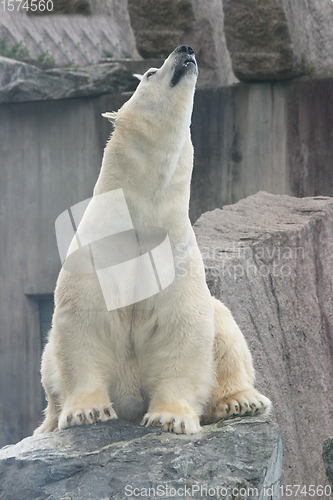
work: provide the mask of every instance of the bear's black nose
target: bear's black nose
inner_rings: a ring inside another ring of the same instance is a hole
[[[194,54],[194,50],[189,46],[184,44],[184,45],[179,46],[176,50],[176,52],[182,52],[186,53],[190,55]]]

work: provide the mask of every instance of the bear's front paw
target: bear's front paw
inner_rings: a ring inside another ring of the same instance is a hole
[[[74,426],[79,425],[84,425],[99,422],[107,421],[111,419],[118,418],[113,408],[111,403],[102,405],[96,404],[84,408],[79,406],[65,407],[61,413],[59,418],[58,427],[61,430]]]
[[[213,413],[213,421],[217,422],[218,421],[238,416],[268,414],[272,405],[270,400],[254,389],[251,389],[242,391],[233,395],[225,397],[219,401]]]
[[[142,420],[141,425],[148,427],[152,426],[159,427],[164,431],[173,432],[179,434],[192,434],[198,432],[201,428],[199,423],[199,419],[195,416],[183,415],[179,415],[166,411],[164,412],[146,413]]]

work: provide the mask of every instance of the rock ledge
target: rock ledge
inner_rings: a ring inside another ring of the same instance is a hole
[[[200,433],[190,436],[181,436],[165,433],[156,428],[145,428],[119,420],[80,428],[73,428],[65,431],[29,437],[14,445],[6,446],[0,450],[0,500],[23,500],[35,498],[49,500],[84,500],[89,498],[100,499],[124,499],[132,496],[155,496],[152,489],[148,495],[148,488],[159,488],[163,498],[175,498],[175,488],[180,497],[185,487],[197,497],[205,496],[205,488],[210,498],[218,498],[223,487],[226,499],[232,499],[232,490],[244,488],[250,493],[246,498],[260,499],[267,498],[278,499],[282,462],[282,446],[279,427],[267,417],[244,417],[205,427]]]

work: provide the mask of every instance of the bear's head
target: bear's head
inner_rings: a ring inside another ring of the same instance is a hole
[[[129,191],[137,197],[156,200],[166,196],[170,200],[182,189],[182,200],[185,207],[184,212],[187,218],[188,201],[190,189],[190,181],[193,165],[193,149],[190,133],[190,127],[194,95],[198,71],[193,49],[187,45],[181,45],[172,52],[159,69],[151,68],[143,76],[136,90],[129,100],[116,112],[102,114],[112,122],[115,128],[105,149],[100,177],[95,187],[94,194],[122,188],[127,196]],[[156,225],[166,224],[158,220]]]
[[[143,75],[139,84],[133,95],[122,107],[118,112],[102,114],[116,125],[130,126],[132,133],[135,129],[135,123],[140,121],[140,129],[144,134],[145,125],[147,134],[151,134],[151,126],[157,131],[166,133],[170,127],[174,133],[182,131],[186,132],[190,124],[193,105],[193,99],[198,73],[198,69],[193,49],[187,45],[181,45],[174,50],[165,61],[161,68],[151,68]]]

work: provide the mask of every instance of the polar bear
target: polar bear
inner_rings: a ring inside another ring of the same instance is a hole
[[[147,426],[157,426],[166,431],[189,434],[200,431],[200,423],[210,423],[236,416],[268,413],[272,403],[253,387],[254,373],[251,356],[245,340],[229,310],[211,295],[206,284],[203,262],[188,215],[193,155],[190,128],[194,94],[198,72],[193,48],[182,44],[172,52],[160,69],[153,68],[146,72],[133,95],[118,112],[105,114],[115,126],[105,150],[101,170],[92,197],[122,188],[134,227],[149,226],[164,228],[169,236],[176,272],[173,282],[160,292],[139,302],[110,311],[105,308],[100,286],[95,274],[76,274],[63,267],[59,275],[55,292],[55,309],[50,333],[42,358],[42,381],[48,401],[44,421],[34,433],[41,433],[120,417]],[[106,209],[97,223],[107,226],[110,213]]]

